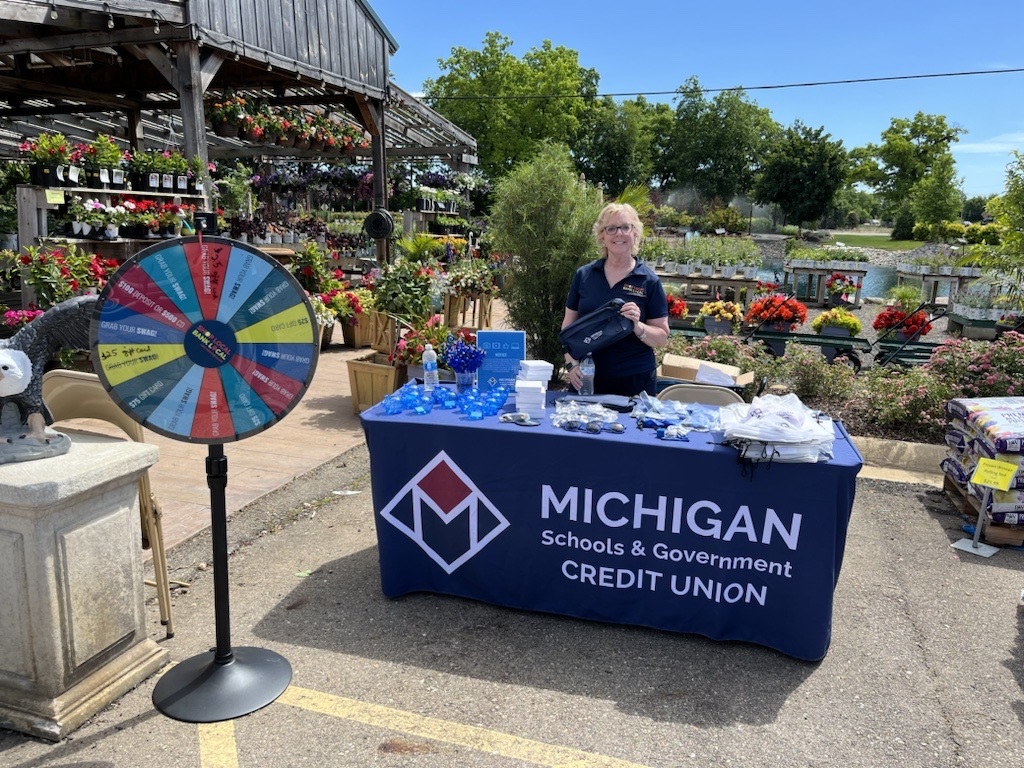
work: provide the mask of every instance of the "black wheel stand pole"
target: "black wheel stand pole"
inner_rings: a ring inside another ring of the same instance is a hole
[[[227,460],[222,444],[211,444],[206,461],[207,479],[210,490],[213,561],[216,646],[214,650],[194,656],[176,665],[163,675],[154,688],[152,699],[155,707],[168,717],[185,722],[206,723],[233,719],[255,711],[275,701],[291,682],[292,670],[287,660],[273,651],[251,647],[232,648],[230,633],[229,585],[227,565],[228,555],[226,513]]]

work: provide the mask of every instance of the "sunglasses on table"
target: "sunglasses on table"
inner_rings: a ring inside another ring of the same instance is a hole
[[[611,225],[603,227],[604,234],[612,235],[619,231],[625,234],[629,234],[633,228],[632,224],[626,223],[628,224]]]

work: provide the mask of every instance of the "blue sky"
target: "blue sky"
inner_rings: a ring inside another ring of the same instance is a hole
[[[945,115],[950,124],[967,130],[953,150],[967,196],[1002,193],[1011,150],[1024,151],[1024,72],[766,90],[755,90],[755,86],[1024,68],[1024,1],[994,0],[978,4],[937,0],[930,3],[870,0],[857,3],[792,0],[769,2],[693,3],[680,0],[587,1],[531,0],[494,3],[483,0],[368,0],[400,47],[391,61],[392,79],[407,91],[419,94],[424,80],[441,75],[437,60],[448,58],[456,45],[479,51],[487,31],[497,31],[515,41],[511,51],[519,58],[545,40],[578,51],[580,65],[597,70],[601,94],[649,94],[648,99],[672,103],[672,93],[692,75],[706,88],[747,87],[747,98],[770,110],[774,119],[786,127],[797,119],[814,128],[821,126],[848,149],[879,141],[892,118],[912,118],[916,112]]]

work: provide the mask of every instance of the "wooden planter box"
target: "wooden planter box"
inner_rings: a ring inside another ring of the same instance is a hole
[[[374,322],[365,317],[365,312],[362,316],[357,318],[355,323],[350,325],[346,321],[341,324],[343,335],[345,345],[356,349],[368,347],[372,345],[374,340],[373,333]]]
[[[387,355],[376,353],[363,358],[347,361],[347,369],[354,413],[357,414],[381,401],[384,397],[400,388],[406,382],[406,367],[389,365]]]
[[[371,340],[369,345],[378,353],[389,354],[393,351],[398,339],[398,328],[397,321],[386,313],[375,311],[364,312],[360,322],[365,318],[368,326],[366,330]]]
[[[489,295],[482,295],[476,298],[466,298],[450,294],[445,296],[443,311],[445,325],[451,328],[465,328],[486,329],[491,327],[493,297]]]

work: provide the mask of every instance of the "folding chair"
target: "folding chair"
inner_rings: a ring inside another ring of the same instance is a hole
[[[145,442],[143,428],[115,404],[95,374],[63,369],[53,369],[43,375],[43,399],[55,421],[84,418],[102,420],[120,428],[132,441]],[[169,588],[169,581],[160,510],[152,491],[147,469],[139,478],[139,505],[143,540],[142,547],[152,549],[155,582],[146,581],[147,586],[156,586],[161,620],[168,638],[174,637]]]
[[[681,383],[671,385],[659,392],[657,396],[660,401],[674,400],[686,402],[721,406],[744,402],[743,398],[736,392],[726,387],[693,383]]]

